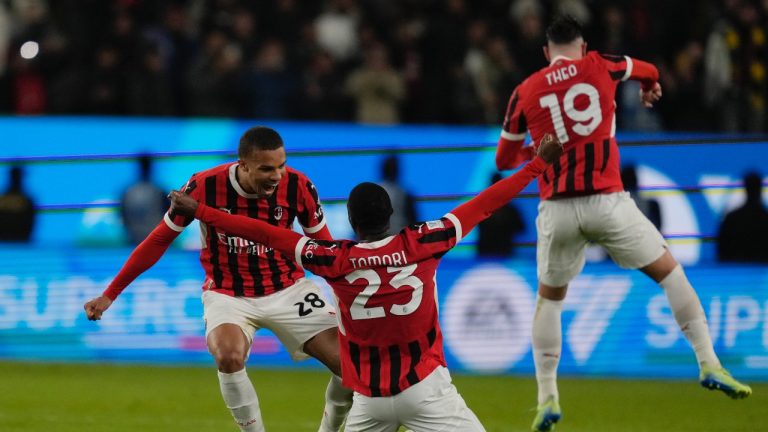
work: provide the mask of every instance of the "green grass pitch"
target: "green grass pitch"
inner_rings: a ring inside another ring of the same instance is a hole
[[[215,369],[211,367],[171,367],[92,365],[59,365],[28,363],[0,363],[0,432],[74,432],[107,431],[112,432],[237,431],[219,393]],[[753,397],[736,402],[719,393],[705,390],[695,381],[656,381],[584,379],[560,379],[560,387],[563,418],[557,428],[557,432],[710,431],[768,431],[768,383],[753,384]],[[328,375],[320,371],[260,369],[252,364],[249,374],[258,392],[268,432],[315,432],[319,423]],[[535,401],[534,377],[504,376],[473,376],[455,375],[454,383],[489,432],[527,431],[532,420]]]

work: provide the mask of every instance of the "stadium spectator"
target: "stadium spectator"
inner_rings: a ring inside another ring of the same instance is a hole
[[[538,301],[532,328],[532,347],[538,385],[538,408],[532,427],[536,431],[550,431],[561,416],[556,379],[556,372],[561,353],[562,337],[561,315],[568,284],[584,268],[584,248],[590,240],[604,247],[616,263],[625,268],[639,269],[660,285],[665,293],[676,321],[693,348],[700,370],[700,382],[704,387],[721,390],[734,399],[751,395],[751,389],[732,378],[722,366],[713,349],[705,315],[697,295],[680,265],[671,254],[663,237],[623,190],[620,177],[618,147],[614,136],[615,94],[619,81],[636,80],[641,82],[640,101],[649,108],[660,99],[662,92],[657,68],[649,63],[628,57],[587,52],[580,24],[567,15],[554,20],[546,30],[547,42],[543,52],[550,64],[529,77],[512,93],[498,145],[496,159],[498,170],[510,169],[533,156],[532,147],[522,147],[528,130],[534,142],[553,128],[566,149],[562,157],[540,177],[539,186],[541,200],[537,222]]]
[[[553,135],[543,137],[536,159],[512,176],[492,186],[439,219],[412,225],[395,236],[387,234],[393,207],[383,187],[370,183],[359,183],[350,193],[347,206],[349,221],[360,242],[348,240],[317,240],[246,217],[230,215],[179,191],[172,192],[172,213],[196,217],[203,223],[272,247],[286,255],[296,256],[298,264],[325,278],[334,290],[340,315],[340,340],[344,384],[355,391],[354,403],[345,427],[346,432],[367,431],[395,431],[401,426],[418,431],[484,431],[483,427],[453,386],[444,358],[435,287],[436,271],[441,258],[480,222],[511,199],[563,152]]]
[[[330,53],[337,62],[343,63],[351,60],[357,54],[358,46],[357,28],[359,24],[360,17],[355,0],[329,0],[327,8],[315,18],[314,24],[318,43],[321,48]]]
[[[298,117],[302,119],[329,120],[343,120],[348,117],[349,101],[344,89],[344,84],[337,70],[337,66],[333,59],[328,53],[321,51],[313,55],[309,66],[304,72],[302,79],[302,103],[298,104]]]
[[[249,67],[245,72],[242,86],[246,93],[245,103],[247,116],[259,118],[285,118],[289,116],[289,106],[296,98],[295,94],[299,91],[299,81],[289,69],[284,46],[279,40],[271,39],[263,43]]]
[[[511,203],[507,203],[478,225],[477,256],[483,258],[507,258],[513,255],[514,251],[514,237],[525,230],[525,225],[518,209]],[[496,172],[491,176],[490,185],[495,184],[503,178],[500,173]]]
[[[399,105],[406,95],[404,83],[402,75],[390,65],[386,47],[376,42],[372,47],[366,50],[364,65],[352,71],[345,84],[347,91],[356,102],[356,121],[364,123],[391,124],[400,123]]]
[[[621,170],[620,176],[624,189],[631,197],[639,209],[654,226],[660,231],[662,230],[662,219],[661,210],[658,200],[646,198],[639,193],[639,186],[636,167],[633,165],[625,165]]]
[[[390,219],[388,235],[393,235],[397,233],[405,227],[414,223],[418,220],[416,208],[415,198],[407,189],[403,187],[400,181],[400,158],[395,154],[391,154],[384,159],[381,166],[381,180],[378,184],[384,188],[391,200],[393,209],[393,213]]]
[[[148,47],[141,55],[141,66],[128,75],[127,112],[136,115],[169,116],[176,113],[172,90],[173,88],[172,81],[164,69],[163,59],[158,47]]]
[[[24,172],[22,167],[18,166],[13,166],[9,171],[9,180],[8,187],[4,194],[0,195],[0,218],[3,222],[0,225],[0,241],[7,242],[29,242],[34,227],[35,217],[35,212],[34,203],[31,197],[27,195],[24,190],[23,183]]]
[[[719,260],[725,262],[768,262],[768,210],[762,201],[762,177],[756,172],[750,172],[745,175],[743,182],[746,195],[746,202],[740,207],[728,213],[721,224],[718,235],[717,251]]]
[[[254,333],[260,328],[268,328],[280,339],[294,360],[315,357],[334,373],[326,392],[326,404],[319,431],[338,431],[351,405],[351,392],[342,386],[335,313],[332,306],[321,298],[319,289],[293,261],[294,254],[284,255],[262,244],[247,241],[229,231],[211,226],[201,226],[204,246],[199,256],[205,271],[203,302],[207,346],[216,361],[222,396],[241,431],[264,431],[258,398],[245,369]],[[237,162],[224,164],[193,175],[184,187],[185,191],[211,206],[287,228],[297,219],[312,239],[331,240],[317,192],[307,177],[285,165],[286,159],[282,138],[276,131],[266,127],[254,127],[245,132],[240,141]],[[136,247],[118,274],[101,295],[84,304],[88,320],[99,320],[117,297],[134,279],[157,263],[174,239],[194,220],[170,211],[144,241]]]
[[[501,110],[491,111],[491,102],[506,102],[493,94],[502,94],[543,65],[539,58],[544,20],[554,12],[568,11],[591,20],[585,31],[603,52],[614,53],[628,49],[653,59],[665,76],[666,103],[649,116],[645,110],[627,110],[626,97],[618,97],[617,126],[624,128],[648,128],[744,131],[766,131],[764,103],[768,98],[766,26],[768,4],[737,0],[711,0],[675,2],[644,1],[614,2],[603,0],[511,0],[480,2],[449,0],[428,2],[331,0],[323,2],[276,1],[272,2],[203,1],[145,2],[114,0],[88,3],[89,14],[81,14],[74,0],[9,2],[6,29],[0,24],[0,52],[5,37],[9,60],[4,72],[0,59],[0,112],[87,114],[104,114],[91,98],[105,89],[103,81],[91,82],[93,60],[104,46],[115,49],[120,73],[129,77],[142,68],[145,46],[157,46],[173,97],[174,114],[189,116],[248,116],[254,95],[240,92],[254,59],[266,40],[281,43],[287,70],[299,77],[311,65],[316,51],[325,50],[334,59],[334,81],[345,82],[360,65],[361,55],[377,40],[392,56],[393,69],[404,77],[406,90],[400,102],[402,122],[495,123]],[[110,112],[131,113],[132,80],[113,80],[109,95],[129,95],[106,104]],[[224,34],[224,55],[208,52],[210,34]],[[35,59],[22,59],[19,48],[27,41],[38,42],[39,52]],[[300,99],[289,101],[288,118],[307,118]],[[484,44],[476,45],[477,28],[485,29]],[[355,112],[343,109],[343,120],[355,120]],[[147,105],[141,115],[156,115],[155,107]],[[707,110],[692,111],[704,99]],[[637,93],[627,85],[623,92]],[[675,22],[674,28],[662,23]]]
[[[242,57],[240,50],[236,45],[232,44],[225,31],[216,29],[206,35],[203,49],[193,62],[187,77],[187,83],[189,94],[189,114],[199,116],[235,116],[241,111],[241,93],[238,87]]]
[[[91,73],[88,100],[88,110],[96,113],[118,115],[127,113],[126,98],[126,70],[121,64],[125,61],[120,57],[121,52],[117,47],[107,45],[97,50],[95,65]]]
[[[124,192],[121,198],[121,216],[130,242],[135,245],[141,243],[153,230],[162,219],[168,208],[168,201],[163,189],[156,185],[152,180],[152,158],[148,155],[142,155],[137,159],[139,170],[139,179]]]

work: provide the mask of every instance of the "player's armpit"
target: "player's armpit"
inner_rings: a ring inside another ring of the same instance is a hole
[[[104,292],[103,295],[114,301],[121,292],[137,277],[150,268],[156,263],[180,233],[167,225],[166,221],[161,221],[149,235],[133,251],[119,272]]]

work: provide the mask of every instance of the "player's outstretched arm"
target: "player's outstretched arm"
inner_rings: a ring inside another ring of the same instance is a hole
[[[194,217],[204,223],[214,226],[227,232],[271,247],[289,256],[294,256],[297,243],[301,240],[302,236],[294,231],[274,226],[262,221],[243,216],[234,215],[206,206],[188,195],[179,191],[172,191],[169,196],[171,200],[171,212],[185,216]]]
[[[464,236],[481,221],[487,218],[517,195],[521,191],[535,178],[543,172],[550,164],[559,159],[562,152],[562,145],[553,134],[545,134],[538,147],[536,157],[513,175],[494,184],[481,192],[475,197],[450,212],[459,219],[461,224],[462,236]]]
[[[651,108],[653,104],[659,101],[662,95],[662,89],[659,81],[659,72],[654,64],[633,58],[626,64],[631,65],[629,79],[635,80],[641,82],[641,88],[639,93],[641,102],[646,108]]]
[[[84,307],[88,320],[99,320],[119,294],[136,278],[155,264],[165,252],[179,234],[168,226],[165,221],[161,221],[142,243],[137,246],[119,272],[101,296],[92,299],[85,303]]]

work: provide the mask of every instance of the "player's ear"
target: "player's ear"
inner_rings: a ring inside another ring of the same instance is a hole
[[[582,43],[582,55],[583,57],[586,56],[587,52],[587,43],[586,41]]]
[[[238,159],[238,166],[244,170],[246,172],[248,172],[248,166],[244,160],[242,159]]]
[[[551,60],[549,50],[547,45],[542,46],[543,50],[544,56],[547,61],[547,62],[551,62]]]

